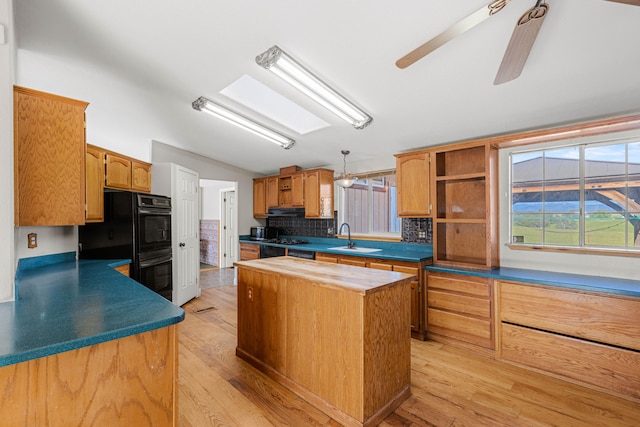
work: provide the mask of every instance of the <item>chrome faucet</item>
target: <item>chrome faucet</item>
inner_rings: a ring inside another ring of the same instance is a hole
[[[348,231],[348,235],[347,246],[350,250],[352,248],[356,245],[355,244],[351,239],[350,232],[350,228],[349,224],[345,222],[346,223],[341,224],[338,234],[342,234],[343,227],[346,226]]]

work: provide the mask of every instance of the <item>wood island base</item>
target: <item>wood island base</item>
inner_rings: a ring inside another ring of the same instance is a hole
[[[410,396],[411,337],[410,332],[410,282],[415,277],[409,274],[319,262],[288,257],[278,257],[236,263],[238,270],[238,343],[236,355],[303,398],[317,408],[345,426],[373,426],[379,423]]]

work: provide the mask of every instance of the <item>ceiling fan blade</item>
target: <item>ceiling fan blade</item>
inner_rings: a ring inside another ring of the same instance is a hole
[[[494,0],[494,1],[458,22],[440,34],[412,51],[395,62],[397,67],[403,69],[411,65],[457,36],[467,31],[501,10],[508,4],[510,0]]]
[[[640,6],[640,0],[606,0],[608,1],[621,3],[631,5]]]
[[[515,28],[506,50],[496,77],[494,81],[494,85],[502,84],[517,78],[521,73],[544,20],[550,7],[546,4],[538,4],[526,12],[519,20]]]

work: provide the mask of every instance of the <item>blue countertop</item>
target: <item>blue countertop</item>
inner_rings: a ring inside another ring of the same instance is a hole
[[[640,281],[606,277],[553,272],[503,267],[487,270],[432,265],[425,267],[425,270],[437,272],[460,274],[502,280],[551,286],[572,289],[608,293],[636,297],[640,297]]]
[[[432,245],[400,242],[387,242],[353,239],[357,247],[382,249],[380,251],[364,253],[346,250],[329,249],[335,247],[346,246],[347,242],[345,239],[329,238],[318,238],[303,236],[281,236],[281,238],[292,239],[298,239],[308,241],[306,244],[290,245],[284,245],[251,240],[246,236],[240,236],[240,243],[265,244],[266,245],[307,251],[372,258],[386,259],[391,260],[414,262],[420,262],[432,259],[433,254]]]
[[[9,365],[133,335],[176,324],[184,319],[184,311],[156,293],[113,269],[117,265],[128,264],[129,260],[85,260],[75,261],[75,253],[20,259],[16,280],[16,300],[0,303],[0,366]]]

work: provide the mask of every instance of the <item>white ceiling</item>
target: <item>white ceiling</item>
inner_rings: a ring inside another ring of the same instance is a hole
[[[532,0],[513,0],[505,9],[403,71],[397,68],[394,61],[485,4],[490,0],[407,0],[393,3],[386,0],[252,0],[238,1],[204,0],[14,0],[14,9],[18,50],[17,83],[91,102],[87,114],[89,141],[99,145],[110,140],[143,147],[153,139],[261,174],[269,174],[294,163],[305,168],[342,163],[341,149],[351,149],[350,162],[383,157],[411,149],[515,131],[640,112],[640,7],[599,0],[548,0],[550,10],[520,79],[496,87],[492,83],[517,19],[536,2]],[[255,63],[255,56],[276,44],[374,117],[373,124],[362,130],[355,130]],[[253,77],[327,121],[332,126],[301,136],[231,101],[218,92],[244,74]],[[190,103],[201,95],[219,101],[284,132],[298,142],[288,151],[192,108]]]

